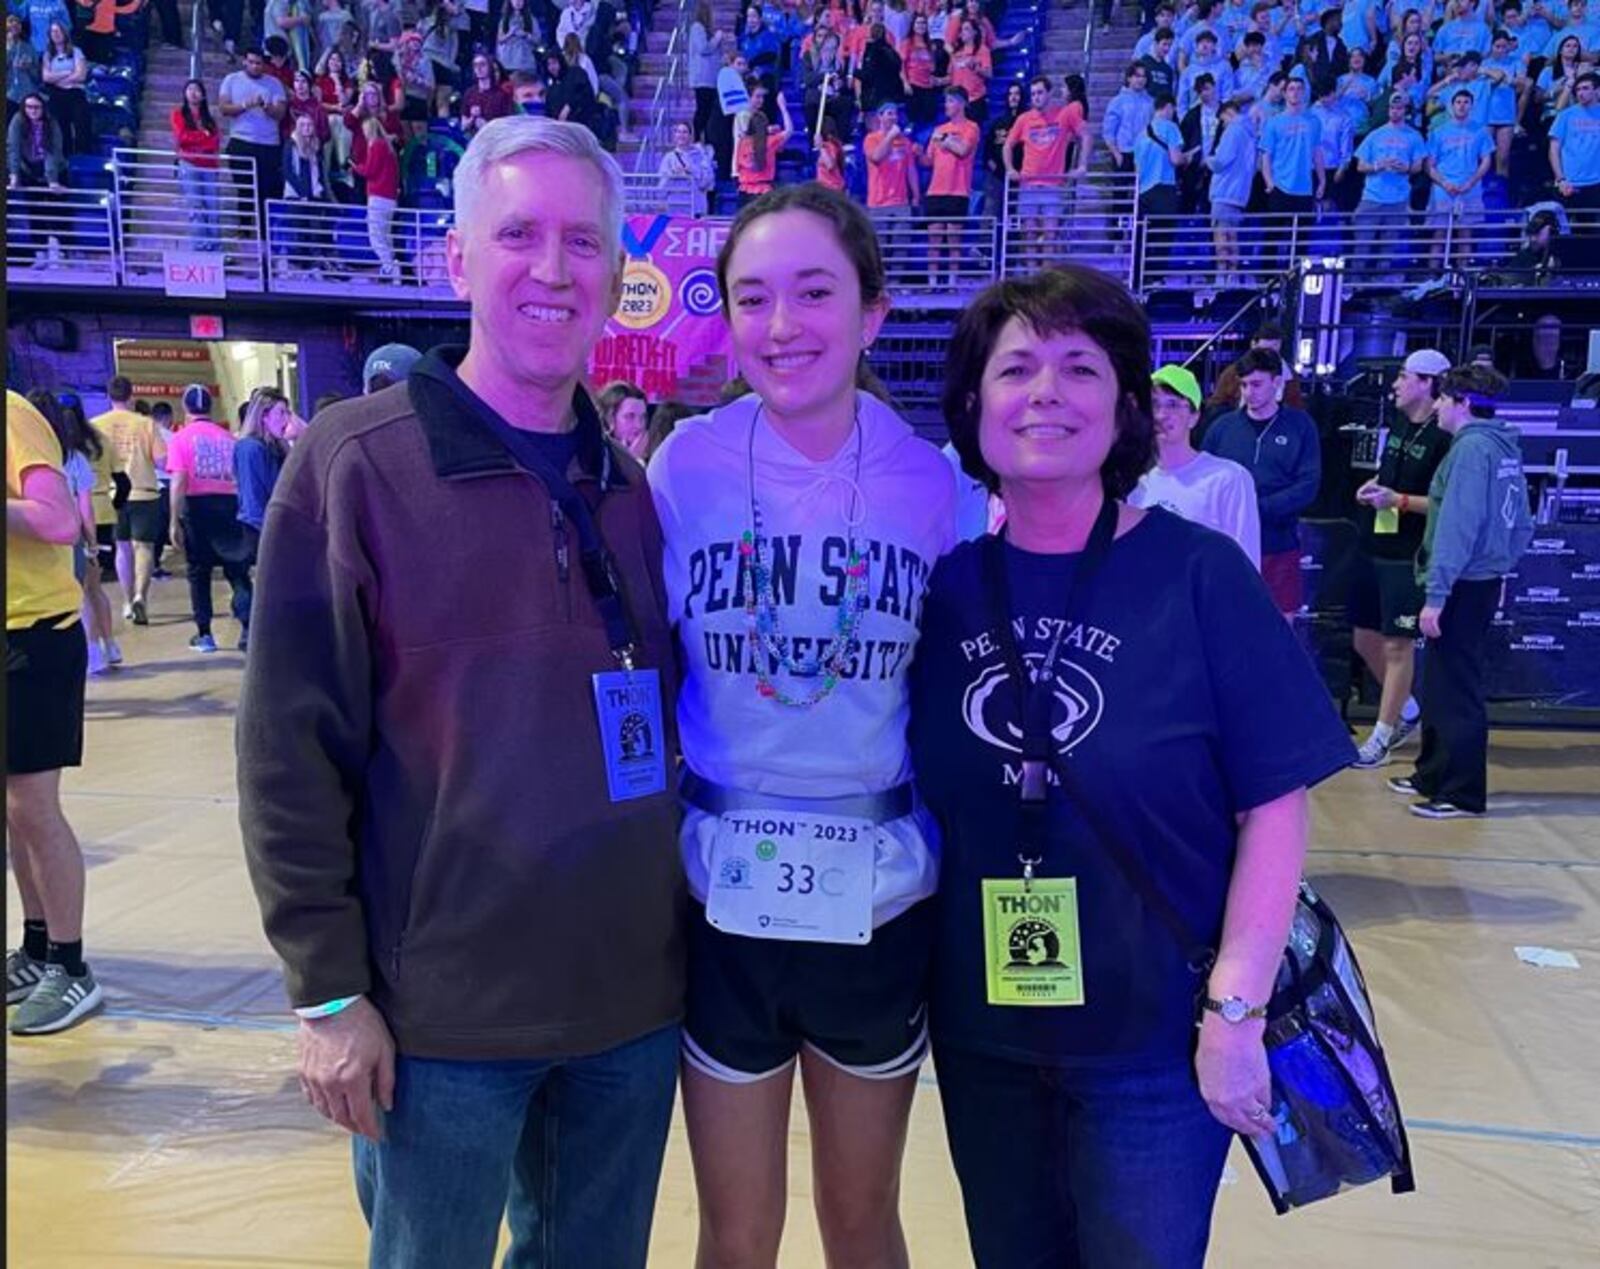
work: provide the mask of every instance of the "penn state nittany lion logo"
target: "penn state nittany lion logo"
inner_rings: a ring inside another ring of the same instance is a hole
[[[646,716],[638,712],[630,712],[623,717],[620,728],[620,738],[621,756],[624,761],[637,761],[651,758],[654,753],[652,729]]]
[[[971,731],[987,743],[1008,753],[1021,754],[1021,735],[1017,690],[1012,686],[1004,664],[990,666],[968,687],[963,698],[963,718]],[[1059,754],[1066,755],[1088,735],[1099,722],[1104,705],[1101,687],[1091,674],[1058,656],[1054,669],[1051,732]],[[1044,660],[1044,653],[1028,653],[1023,658],[1031,679],[1036,676]]]

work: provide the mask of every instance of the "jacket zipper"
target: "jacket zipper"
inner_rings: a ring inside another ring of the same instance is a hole
[[[552,500],[550,504],[555,556],[559,579],[564,583],[569,580],[570,558],[568,537],[566,527],[566,519],[559,503]]]

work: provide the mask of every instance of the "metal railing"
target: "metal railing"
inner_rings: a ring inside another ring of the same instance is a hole
[[[117,149],[112,154],[124,284],[133,287],[163,288],[172,253],[216,254],[221,257],[225,285],[228,291],[259,291],[263,289],[262,211],[255,162],[247,158],[218,155],[214,167],[184,160],[169,150]]]
[[[1203,298],[1230,288],[1258,294],[1302,258],[1340,257],[1346,287],[1432,287],[1447,279],[1483,286],[1533,286],[1545,280],[1530,263],[1511,259],[1524,244],[1527,212],[1403,213],[1387,222],[1364,213],[1246,214],[1220,240],[1207,216],[1138,216],[1131,176],[1095,171],[1050,180],[1013,181],[1002,213],[936,220],[926,215],[873,213],[892,289],[926,308],[953,306],[995,277],[1023,274],[1066,260],[1099,268],[1147,294],[1168,288]],[[454,300],[446,272],[444,242],[454,216],[446,209],[397,208],[388,216],[362,205],[274,200],[260,204],[253,161],[225,156],[203,168],[164,151],[117,149],[109,165],[113,189],[13,189],[6,212],[8,282],[23,286],[124,285],[183,294],[272,291],[287,294]],[[635,214],[693,215],[697,199],[686,181],[636,173],[626,177],[628,210]],[[1600,286],[1600,262],[1557,241],[1560,285]],[[1600,212],[1564,212],[1571,231],[1585,241],[1600,237]],[[213,290],[179,289],[197,277]]]
[[[1081,174],[1008,180],[1001,249],[1002,269],[1007,276],[1030,273],[1066,260],[1095,267],[1132,286],[1136,257],[1134,177],[1120,172],[1091,170]]]
[[[456,298],[448,276],[445,239],[454,217],[449,211],[368,206],[294,200],[270,200],[265,205],[267,226],[266,255],[269,284],[273,292],[310,295],[397,297],[447,300]]]
[[[665,150],[672,125],[683,113],[681,109],[687,75],[686,71],[688,32],[692,11],[689,0],[678,0],[676,20],[665,51],[667,69],[658,81],[647,114],[648,124],[641,134],[641,144],[635,160],[635,172],[642,174],[652,174]]]
[[[935,218],[922,214],[885,214],[881,210],[868,212],[875,224],[891,295],[901,298],[912,297],[932,307],[961,306],[973,292],[989,284],[996,276],[999,254],[998,219],[990,216],[972,216],[957,218]]]
[[[646,172],[624,173],[625,193],[625,210],[629,215],[666,214],[689,216],[703,215],[708,193],[696,190],[687,179],[660,176],[654,171]]]
[[[1278,278],[1300,258],[1344,258],[1344,286],[1354,288],[1421,286],[1440,278],[1447,270],[1489,272],[1504,267],[1523,244],[1526,212],[1510,210],[1488,212],[1480,210],[1413,213],[1405,206],[1386,214],[1330,211],[1293,215],[1248,212],[1238,222],[1218,225],[1205,215],[1141,217],[1136,282],[1140,290],[1185,289],[1200,292],[1229,289],[1256,290]]]
[[[5,262],[8,279],[56,286],[115,285],[117,278],[117,258],[112,195],[104,190],[18,187],[7,192]]]

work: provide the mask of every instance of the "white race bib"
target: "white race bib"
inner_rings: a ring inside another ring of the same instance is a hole
[[[736,811],[720,816],[712,855],[706,919],[722,932],[766,939],[861,944],[871,941],[877,825],[869,819],[787,811]]]

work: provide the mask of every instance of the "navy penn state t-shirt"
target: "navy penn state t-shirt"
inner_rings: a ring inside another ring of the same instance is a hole
[[[1065,626],[1058,658],[1051,729],[1058,755],[1203,940],[1219,940],[1237,838],[1236,815],[1318,782],[1352,762],[1356,753],[1325,688],[1246,556],[1228,538],[1156,508],[1113,543],[1091,591]],[[1076,878],[1085,1004],[1067,1007],[990,1006],[986,1002],[980,882],[984,877],[1018,878],[1019,695],[1007,670],[982,572],[982,544],[958,545],[932,572],[912,679],[911,746],[920,793],[939,820],[943,841],[931,1022],[939,1044],[1039,1064],[1148,1064],[1186,1058],[1192,1050],[1197,981],[1172,933],[1140,898],[1052,778],[1047,848],[1038,876]],[[1062,624],[1065,590],[1079,556],[1034,554],[1005,546],[1014,627],[1025,663],[1037,668]]]

